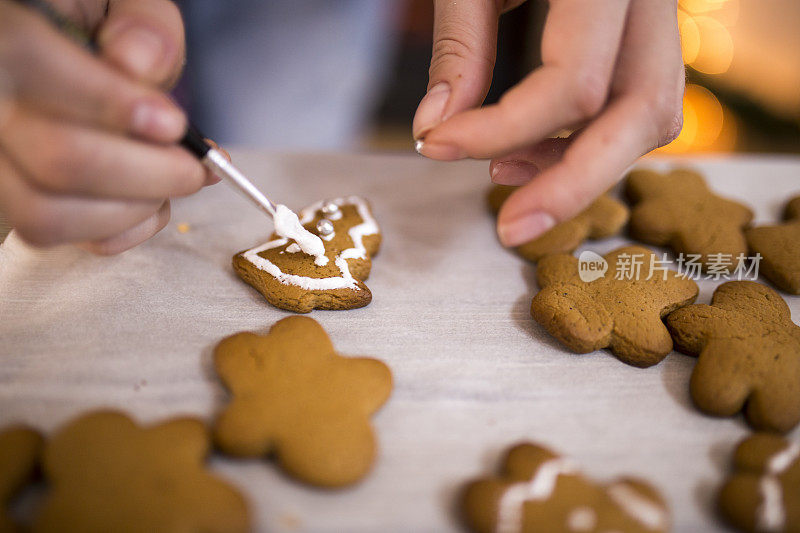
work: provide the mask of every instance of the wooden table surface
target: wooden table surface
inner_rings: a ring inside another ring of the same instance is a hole
[[[720,531],[712,509],[713,497],[726,472],[732,448],[749,430],[740,418],[716,419],[698,414],[688,397],[688,381],[695,359],[675,353],[648,370],[624,366],[606,351],[576,356],[559,347],[529,316],[530,299],[535,291],[534,268],[500,247],[482,200],[487,183],[486,162],[436,163],[415,156],[234,153],[236,161],[272,198],[298,208],[317,199],[355,193],[370,198],[384,233],[384,246],[367,283],[375,297],[367,308],[346,312],[313,312],[342,354],[377,356],[391,367],[396,382],[393,395],[374,420],[381,452],[371,474],[359,485],[342,491],[317,491],[286,478],[269,461],[212,458],[213,468],[247,493],[259,531],[446,531],[458,529],[454,502],[464,480],[494,471],[502,451],[522,438],[540,442],[575,458],[589,474],[603,480],[620,475],[640,475],[659,487],[670,502],[676,531]],[[264,241],[271,229],[268,221],[222,184],[174,203],[172,223],[149,243],[114,258],[96,258],[67,247],[46,251],[31,250],[12,233],[0,249],[0,424],[23,421],[48,432],[89,408],[120,407],[144,423],[187,413],[211,420],[227,398],[210,365],[212,348],[223,337],[242,330],[264,331],[288,313],[271,307],[233,274],[229,259],[236,252]],[[681,161],[704,171],[715,190],[753,206],[759,223],[775,221],[787,196],[800,190],[800,159],[729,157]],[[621,237],[584,246],[601,254],[629,241]],[[707,302],[717,282],[702,281],[699,302]],[[800,298],[785,296],[796,318],[800,312]],[[668,159],[642,163],[669,166]],[[188,233],[176,230],[180,223],[189,224]]]

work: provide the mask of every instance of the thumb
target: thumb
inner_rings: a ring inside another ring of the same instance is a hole
[[[413,137],[421,140],[429,131],[455,113],[481,104],[489,89],[495,61],[499,9],[497,1],[477,0],[464,0],[457,2],[450,0],[434,0],[434,28],[432,57],[429,72],[428,92],[418,106],[413,122]]]
[[[177,6],[170,0],[118,0],[109,3],[107,17],[98,30],[98,41],[102,56],[126,73],[149,84],[164,88],[168,88],[176,82],[183,68],[185,53],[185,36],[182,18]]]

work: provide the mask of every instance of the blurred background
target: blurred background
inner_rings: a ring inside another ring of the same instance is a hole
[[[186,0],[181,5],[188,25],[188,67],[177,93],[201,127],[224,144],[292,150],[411,150],[411,121],[417,104],[425,93],[434,13],[431,0],[296,0],[289,2]],[[679,0],[678,18],[688,79],[684,102],[684,129],[678,139],[660,151],[666,153],[733,152],[800,152],[800,3],[796,0]],[[531,0],[502,17],[494,81],[487,102],[491,102],[539,64],[539,34],[548,10],[545,0]]]

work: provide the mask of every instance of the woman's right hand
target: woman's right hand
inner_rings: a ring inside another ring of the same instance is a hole
[[[8,0],[0,0],[0,209],[22,238],[35,245],[78,243],[96,253],[115,254],[148,239],[166,225],[169,218],[169,197],[189,195],[213,180],[194,156],[175,145],[186,129],[186,117],[163,92],[177,80],[184,62],[184,29],[179,11],[170,0],[59,0],[53,5],[95,34],[99,50],[97,57],[62,35],[37,12]]]

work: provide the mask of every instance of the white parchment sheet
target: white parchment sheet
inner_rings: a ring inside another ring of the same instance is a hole
[[[687,385],[694,359],[674,352],[655,368],[637,369],[622,364],[606,351],[576,356],[559,347],[529,316],[530,299],[535,291],[534,268],[497,244],[492,217],[483,206],[488,182],[487,162],[435,163],[416,156],[234,153],[235,160],[271,198],[297,209],[318,199],[356,193],[369,198],[384,233],[384,244],[367,283],[375,297],[366,309],[314,313],[342,354],[375,356],[390,365],[396,382],[391,399],[374,419],[381,452],[371,474],[356,487],[339,491],[314,490],[288,479],[269,461],[213,458],[214,468],[246,491],[260,531],[447,531],[459,528],[454,512],[456,492],[466,479],[494,471],[502,450],[522,439],[536,440],[578,460],[589,474],[601,479],[629,473],[644,477],[660,488],[671,504],[675,530],[688,532],[721,530],[712,513],[712,499],[727,470],[732,448],[749,430],[740,418],[716,419],[703,416],[691,406]],[[288,313],[274,308],[234,275],[230,263],[233,253],[265,241],[272,223],[222,183],[190,198],[174,201],[172,223],[150,242],[114,258],[100,258],[66,247],[42,252],[28,248],[13,232],[0,248],[0,425],[22,421],[48,432],[87,409],[116,406],[144,423],[187,413],[211,420],[226,398],[210,363],[214,344],[223,337],[246,329],[262,333]],[[775,221],[790,193],[800,193],[800,159],[735,157],[683,161],[704,171],[715,190],[753,206],[758,223]],[[602,253],[629,241],[616,238],[583,247]],[[708,302],[716,282],[703,282],[698,302]],[[785,295],[797,320],[800,313],[800,298]],[[180,223],[189,225],[189,232],[178,232]]]

